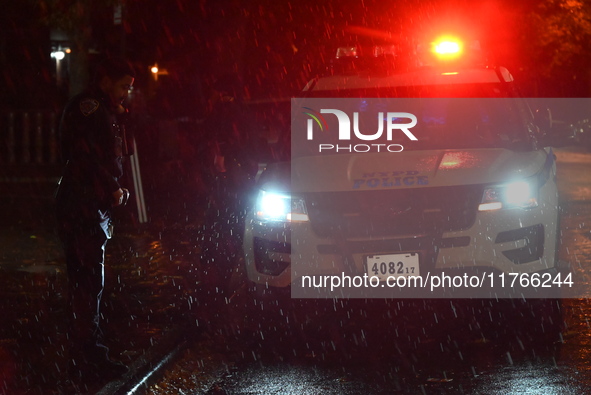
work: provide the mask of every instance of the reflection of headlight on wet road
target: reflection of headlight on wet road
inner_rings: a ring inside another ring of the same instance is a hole
[[[484,192],[482,200],[479,206],[479,211],[488,211],[506,208],[533,208],[538,206],[538,191],[532,183],[534,181],[524,180],[518,181],[503,185],[486,188]]]
[[[309,220],[304,201],[300,198],[291,197],[291,195],[283,193],[277,193],[261,190],[257,196],[256,207],[256,215],[259,220],[266,222],[305,222]]]

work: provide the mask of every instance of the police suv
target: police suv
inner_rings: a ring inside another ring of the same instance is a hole
[[[256,200],[247,217],[243,243],[248,280],[261,288],[290,289],[293,297],[313,297],[322,295],[352,297],[450,297],[503,297],[505,291],[519,298],[510,276],[546,275],[553,282],[557,263],[558,200],[555,155],[544,143],[542,125],[546,120],[537,118],[524,100],[519,97],[512,75],[506,68],[485,65],[476,55],[478,47],[446,38],[401,54],[399,47],[375,47],[362,53],[361,47],[340,48],[329,73],[309,81],[300,98],[292,100],[291,161],[269,165],[258,180]]]

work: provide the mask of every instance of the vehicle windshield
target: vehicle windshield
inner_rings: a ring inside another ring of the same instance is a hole
[[[417,137],[417,141],[412,141],[403,133],[394,133],[391,140],[386,140],[386,132],[382,136],[382,140],[371,141],[377,144],[404,144],[404,150],[476,149],[481,148],[502,148],[521,151],[532,149],[532,143],[528,130],[530,113],[524,102],[513,94],[505,84],[464,84],[460,85],[443,85],[400,87],[349,89],[338,89],[330,91],[309,91],[307,97],[313,98],[361,98],[358,104],[352,105],[359,108],[366,103],[378,103],[384,99],[403,99],[404,111],[414,114],[417,118],[417,124],[412,129],[412,133]],[[367,122],[366,131],[376,130],[375,122],[373,118]],[[379,111],[380,104],[374,105]],[[409,122],[401,119],[400,123]]]
[[[417,116],[418,123],[412,130],[418,141],[409,141],[403,133],[393,135],[392,143],[404,143],[405,150],[454,149],[479,148],[490,148],[523,149],[528,140],[528,135],[526,125],[520,113],[516,99],[458,98],[414,99],[409,112]]]

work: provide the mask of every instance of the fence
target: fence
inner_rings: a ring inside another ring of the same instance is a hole
[[[0,181],[4,183],[31,182],[54,182],[59,175],[59,163],[57,135],[57,116],[55,112],[49,111],[5,111],[0,114]]]

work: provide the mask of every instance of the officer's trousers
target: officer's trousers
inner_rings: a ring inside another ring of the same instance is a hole
[[[69,335],[71,343],[71,358],[78,358],[92,359],[94,355],[102,352],[102,333],[100,329],[101,299],[104,288],[104,268],[105,248],[108,239],[100,224],[86,229],[74,229],[62,231],[60,235],[66,258],[68,279]]]

